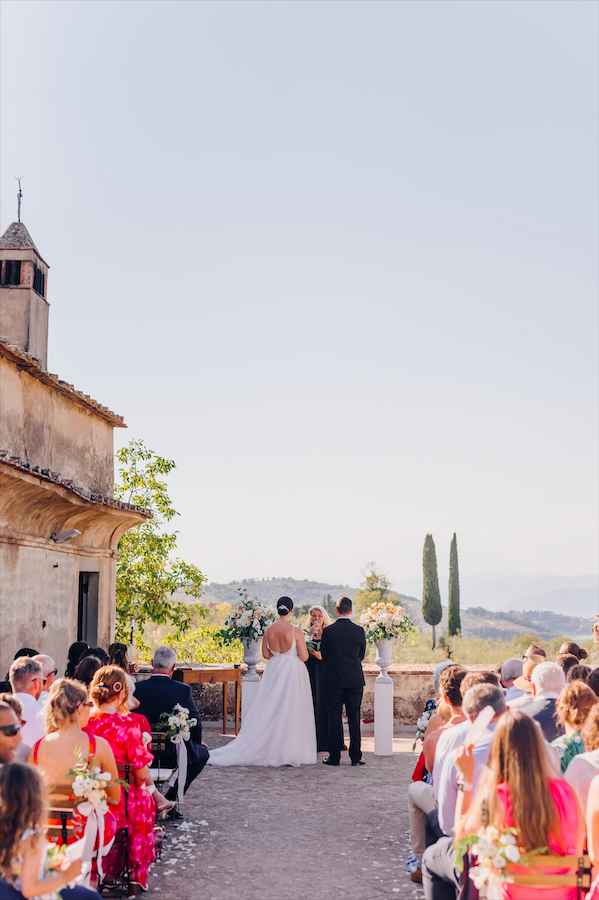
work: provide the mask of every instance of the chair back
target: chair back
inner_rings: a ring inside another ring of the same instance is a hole
[[[548,855],[539,855],[529,858],[525,866],[530,870],[526,873],[513,871],[522,867],[509,865],[506,870],[513,876],[513,883],[520,886],[541,887],[577,887],[578,891],[577,896],[581,899],[591,886],[591,864],[589,856],[585,854],[580,856]],[[564,874],[552,874],[547,872],[547,868],[558,869],[568,869]]]
[[[48,821],[46,832],[48,837],[60,839],[62,844],[67,844],[74,840],[74,829],[73,816],[77,805],[81,802],[81,798],[75,798],[70,784],[60,784],[58,785],[50,785],[48,792]]]

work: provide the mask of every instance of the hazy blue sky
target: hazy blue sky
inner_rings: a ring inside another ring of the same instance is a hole
[[[125,416],[130,430],[116,433],[118,442],[138,437],[179,465],[170,482],[180,517],[180,550],[213,580],[288,575],[356,584],[366,561],[376,560],[398,585],[419,573],[424,535],[433,532],[445,584],[451,534],[457,530],[462,571],[580,574],[598,571],[597,159],[598,5],[593,2],[434,2],[158,2],[44,2],[3,0],[2,7],[2,230],[16,218],[14,175],[23,175],[23,220],[50,266],[50,369]]]

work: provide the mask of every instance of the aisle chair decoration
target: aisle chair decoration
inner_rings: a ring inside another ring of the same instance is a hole
[[[79,813],[86,818],[86,822],[82,845],[83,868],[80,883],[89,885],[94,849],[97,841],[97,866],[99,877],[103,879],[102,857],[106,855],[111,847],[104,847],[104,816],[108,809],[107,787],[112,778],[110,773],[102,772],[101,768],[90,764],[84,759],[81,749],[77,747],[74,751],[78,761],[67,774],[66,778],[73,778],[71,790],[76,800],[80,800],[76,807]]]
[[[191,738],[191,728],[197,724],[197,720],[190,717],[189,709],[177,703],[171,712],[162,713],[158,722],[159,729],[175,745],[177,757],[177,767],[171,774],[166,783],[171,788],[178,779],[177,798],[179,802],[183,799],[188,769],[188,757],[186,744]]]

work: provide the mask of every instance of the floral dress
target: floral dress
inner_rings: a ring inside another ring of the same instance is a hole
[[[155,815],[155,805],[151,794],[143,787],[135,785],[132,781],[127,792],[122,791],[119,805],[112,808],[117,820],[117,828],[127,828],[127,845],[129,860],[130,880],[146,887],[148,870],[155,857],[154,829]],[[117,765],[129,765],[134,771],[152,763],[153,756],[146,748],[143,742],[139,726],[128,716],[124,717],[116,713],[106,714],[101,713],[92,716],[84,730],[90,735],[100,736],[107,740],[113,751]]]
[[[577,755],[585,752],[585,746],[582,740],[580,730],[569,736],[563,735],[553,740],[550,744],[555,748],[560,760],[561,770],[562,776],[570,762]]]

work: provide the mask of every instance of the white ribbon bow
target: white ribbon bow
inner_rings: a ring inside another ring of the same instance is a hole
[[[96,838],[98,839],[97,860],[97,866],[100,882],[103,878],[102,856],[106,854],[109,848],[104,848],[104,813],[101,806],[97,806],[89,813],[87,817],[84,835],[82,839],[83,845],[83,850],[82,854],[83,866],[82,873],[77,880],[79,884],[89,887]]]
[[[186,746],[186,742],[190,739],[190,732],[181,732],[170,739],[175,744],[177,756],[177,768],[171,775],[167,782],[171,788],[178,778],[177,792],[178,800],[182,801],[184,797],[185,786],[187,778],[188,766],[188,755]]]

